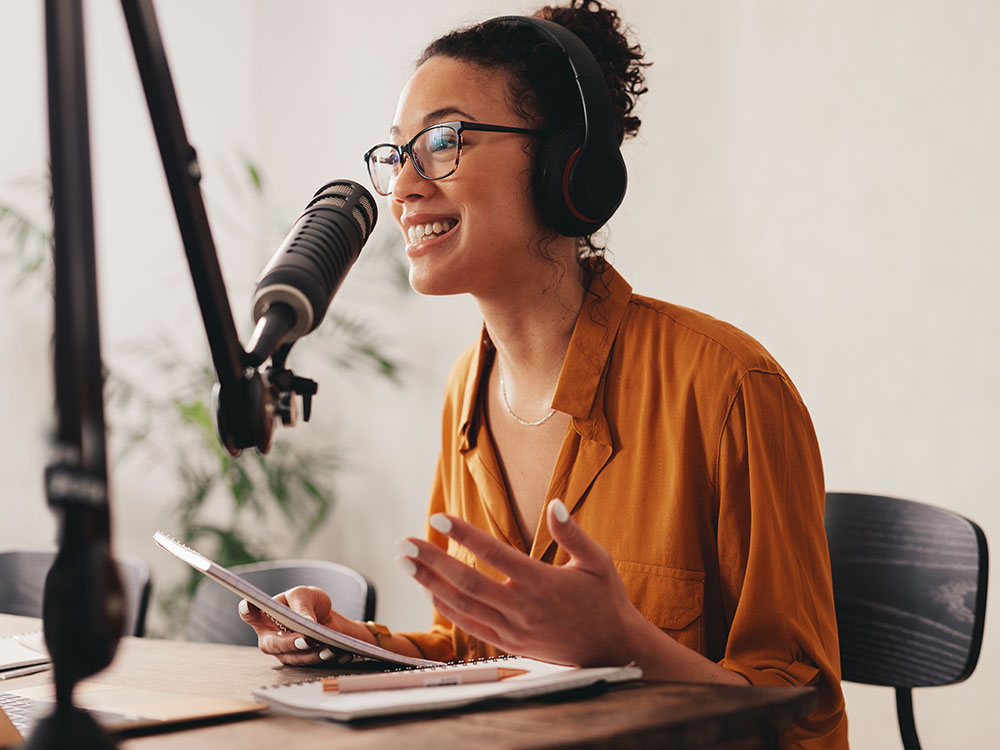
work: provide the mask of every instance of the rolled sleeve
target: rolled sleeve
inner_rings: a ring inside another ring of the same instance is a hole
[[[751,684],[766,686],[812,686],[818,691],[818,707],[783,734],[781,745],[811,748],[847,747],[846,719],[840,681],[839,652],[828,551],[824,526],[824,484],[819,450],[810,417],[797,392],[782,373],[751,371],[742,378],[720,438],[718,457],[718,541],[721,593],[729,632],[722,666],[744,676]]]

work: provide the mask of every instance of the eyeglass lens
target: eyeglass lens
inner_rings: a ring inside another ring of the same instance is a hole
[[[453,173],[457,167],[460,148],[459,132],[453,127],[446,125],[436,125],[418,134],[409,146],[409,154],[419,174],[426,179],[440,179]],[[377,191],[385,196],[391,193],[402,166],[400,151],[407,148],[384,145],[373,150],[369,157],[369,170],[373,184]]]

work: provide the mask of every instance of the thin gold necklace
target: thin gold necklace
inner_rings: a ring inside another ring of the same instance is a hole
[[[505,385],[505,381],[501,362],[501,358],[497,355],[496,359],[498,370],[502,401],[504,407],[509,416],[522,425],[532,427],[540,426],[552,417],[556,412],[555,408],[550,408],[549,412],[537,421],[530,421],[523,419],[514,413],[509,403]]]

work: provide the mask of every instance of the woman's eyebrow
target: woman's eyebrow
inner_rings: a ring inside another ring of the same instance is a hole
[[[459,119],[477,121],[475,117],[457,107],[452,106],[448,106],[437,109],[426,114],[422,119],[423,124],[425,127],[439,122],[448,117],[458,116]],[[392,125],[389,131],[390,136],[394,137],[399,135],[401,129],[396,125]]]

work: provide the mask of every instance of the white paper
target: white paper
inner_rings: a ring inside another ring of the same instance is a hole
[[[0,638],[0,671],[5,671],[47,664],[51,661],[44,648],[41,632],[37,632]]]
[[[521,699],[584,687],[599,682],[616,682],[641,678],[641,670],[633,665],[619,667],[578,668],[552,664],[523,657],[497,659],[497,665],[505,668],[526,669],[527,673],[495,682],[342,693],[323,691],[321,680],[314,680],[288,685],[259,688],[253,692],[254,697],[281,712],[307,718],[325,718],[343,721],[361,718],[455,708],[494,698]],[[433,668],[443,670],[462,669],[462,664]],[[482,662],[470,662],[467,666],[478,666]]]

